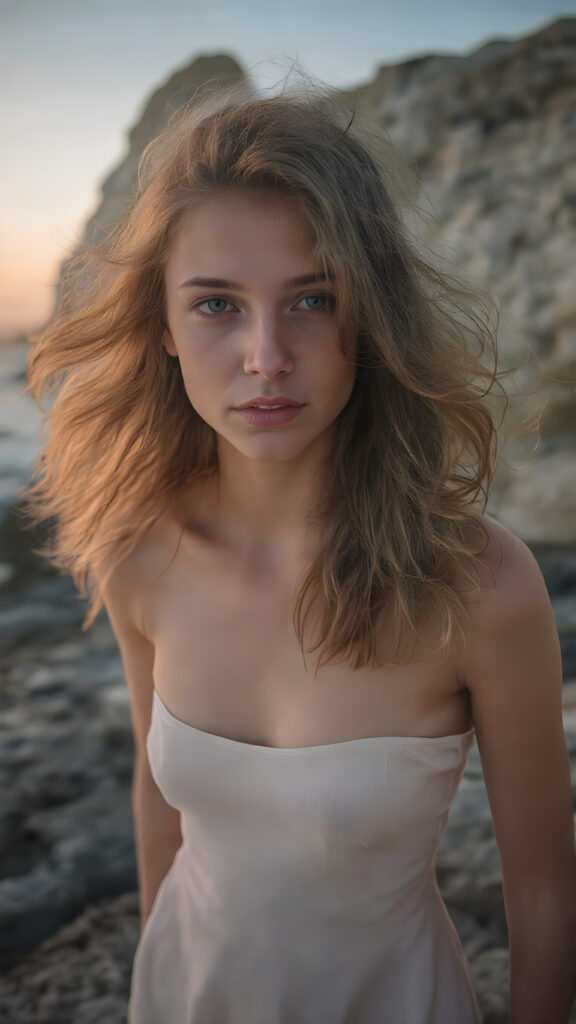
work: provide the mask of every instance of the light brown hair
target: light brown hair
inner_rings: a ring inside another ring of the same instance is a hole
[[[37,520],[52,518],[54,530],[45,552],[90,598],[86,626],[101,607],[104,558],[110,568],[126,557],[187,481],[217,469],[216,436],[189,403],[178,366],[161,345],[165,319],[164,267],[184,214],[210,194],[227,188],[266,188],[297,199],[315,234],[317,263],[335,282],[337,324],[344,354],[356,362],[356,379],[350,400],[338,418],[334,452],[326,467],[322,500],[308,520],[322,525],[320,547],[294,603],[294,625],[302,648],[307,611],[319,597],[318,641],[310,650],[321,648],[321,663],[347,660],[353,668],[382,662],[383,638],[387,661],[410,659],[420,625],[437,622],[440,647],[447,645],[466,617],[462,587],[475,587],[482,536],[481,515],[493,470],[496,432],[488,397],[498,383],[496,369],[483,366],[482,353],[495,353],[494,333],[476,295],[425,261],[413,242],[391,197],[389,146],[379,144],[342,103],[319,90],[253,98],[231,88],[187,106],[143,153],[138,190],[127,216],[99,247],[87,247],[64,290],[56,317],[35,339],[29,360],[29,386],[39,402],[45,393],[57,392],[48,417],[50,430],[28,493],[28,513]]]

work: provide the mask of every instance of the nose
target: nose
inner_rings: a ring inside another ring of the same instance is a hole
[[[293,355],[287,328],[281,324],[278,317],[271,313],[261,315],[256,318],[247,326],[246,335],[244,363],[244,369],[247,374],[258,374],[268,380],[272,380],[280,374],[290,372],[293,368]]]

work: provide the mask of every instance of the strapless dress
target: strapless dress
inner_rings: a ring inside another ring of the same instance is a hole
[[[435,856],[475,731],[439,737],[369,737],[309,747],[279,748],[260,746],[207,733],[175,718],[155,691],[147,748],[152,774],[166,801],[180,811],[183,842],[157,893],[134,956],[128,1016],[128,1024],[482,1024],[469,969],[457,932],[437,887]]]

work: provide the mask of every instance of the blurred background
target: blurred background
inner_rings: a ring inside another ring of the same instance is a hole
[[[127,692],[113,639],[103,614],[87,634],[80,631],[84,610],[70,583],[41,562],[33,551],[39,536],[22,532],[17,489],[28,479],[41,436],[39,414],[24,390],[28,334],[50,318],[63,264],[82,238],[96,238],[112,224],[134,186],[139,153],[175,109],[207,81],[248,76],[255,88],[274,89],[293,63],[346,95],[351,106],[372,111],[415,175],[412,199],[422,214],[412,224],[423,246],[494,296],[500,309],[500,365],[515,368],[509,382],[515,419],[538,418],[539,433],[502,437],[502,455],[488,510],[530,544],[544,571],[561,639],[565,676],[565,729],[576,781],[576,171],[576,6],[543,0],[441,0],[293,2],[284,6],[228,0],[0,0],[2,187],[0,198],[0,631],[2,654],[0,696],[0,934],[0,1019],[12,1022],[117,1022],[124,1020],[138,916],[130,795],[133,750]],[[438,856],[440,886],[467,952],[486,1022],[506,1021],[507,949],[499,864],[477,750],[473,747]]]

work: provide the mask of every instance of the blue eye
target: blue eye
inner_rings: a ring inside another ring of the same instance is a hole
[[[226,312],[226,308],[229,304],[228,301],[223,298],[216,297],[206,300],[197,306],[201,311],[203,306],[208,306],[208,314],[216,314]]]
[[[331,296],[319,293],[321,294],[307,295],[301,301],[305,302],[308,309],[312,311],[327,311],[333,304],[333,300]]]

